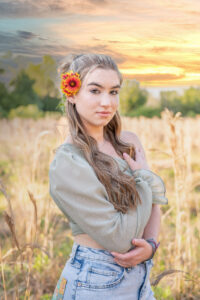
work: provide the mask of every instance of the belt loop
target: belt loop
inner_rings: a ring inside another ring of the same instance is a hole
[[[70,255],[71,259],[71,262],[73,265],[75,257],[78,249],[80,245],[75,242],[74,243],[72,249],[72,251]]]

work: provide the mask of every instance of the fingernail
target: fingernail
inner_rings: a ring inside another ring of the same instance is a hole
[[[124,158],[125,157],[128,157],[127,153],[123,153]]]

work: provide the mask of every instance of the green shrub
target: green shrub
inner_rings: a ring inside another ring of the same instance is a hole
[[[11,109],[8,115],[8,118],[11,119],[16,118],[14,117],[27,118],[37,119],[43,117],[43,112],[38,109],[37,105],[31,105],[33,104],[25,106],[20,106],[14,109]]]
[[[153,285],[152,289],[154,293],[155,299],[160,300],[165,300],[163,299],[170,300],[174,300],[174,298],[171,292],[171,291],[170,287],[167,287],[163,288],[159,286],[155,286],[155,288]]]
[[[151,118],[155,116],[160,117],[160,115],[161,111],[162,111],[160,107],[141,106],[136,109],[129,112],[127,116],[131,117],[135,117],[144,116],[148,118]]]

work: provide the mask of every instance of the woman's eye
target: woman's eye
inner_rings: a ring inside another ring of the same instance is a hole
[[[100,91],[96,89],[92,89],[94,90],[90,90],[91,92],[96,94],[96,93]],[[118,94],[118,91],[114,90],[116,91],[111,91],[111,94],[114,95]]]
[[[112,94],[114,95],[118,94],[118,91],[116,89],[115,91],[111,91],[115,93]]]
[[[91,92],[96,94],[96,92],[100,92],[96,89],[92,89],[94,90],[91,90]]]

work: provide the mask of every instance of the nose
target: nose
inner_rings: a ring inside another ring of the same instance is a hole
[[[111,106],[112,102],[111,96],[106,93],[103,95],[102,94],[101,100],[102,101],[100,101],[102,106]]]

